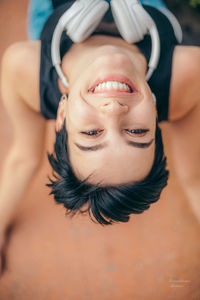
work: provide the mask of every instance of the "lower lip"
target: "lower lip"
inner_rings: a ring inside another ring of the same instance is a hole
[[[89,92],[94,93],[94,92],[95,87],[100,84],[107,81],[116,81],[127,84],[129,86],[130,86],[133,92],[126,91],[112,90],[96,91],[95,93],[100,94],[105,94],[114,93],[119,94],[120,92],[120,96],[122,94],[128,95],[126,94],[131,94],[136,90],[133,84],[126,76],[120,75],[106,75],[108,76],[98,78],[94,83],[89,89]]]

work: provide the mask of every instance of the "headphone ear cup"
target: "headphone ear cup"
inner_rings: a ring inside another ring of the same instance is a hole
[[[106,1],[102,0],[77,0],[68,11],[68,16],[67,14],[68,19],[65,24],[66,32],[69,36],[73,42],[81,42],[91,35],[100,22],[103,17],[105,13],[108,9],[109,5]],[[63,20],[64,24],[65,20]]]
[[[146,13],[142,6],[141,5],[137,0],[111,0],[111,7],[113,16],[116,24],[120,33],[125,40],[129,43],[134,43],[142,40],[143,39],[145,34],[147,33],[148,29],[146,25]]]

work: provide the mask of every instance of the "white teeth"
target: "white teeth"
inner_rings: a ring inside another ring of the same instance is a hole
[[[129,91],[129,92],[131,91],[128,85],[127,84],[115,81],[109,81],[101,83],[95,87],[94,91],[112,90],[114,89],[115,90]]]
[[[120,83],[119,84],[120,89],[123,89],[124,85],[125,84]],[[126,86],[127,85],[125,85],[125,86]]]
[[[106,85],[106,83],[104,82],[101,84],[101,88],[104,89],[105,89]]]
[[[112,83],[113,82],[106,82],[106,87],[105,85],[106,89],[110,89],[113,88]]]
[[[99,91],[100,89],[100,85],[98,85],[95,89],[95,91]]]
[[[112,82],[112,87],[115,89],[117,89],[119,85],[117,82]]]

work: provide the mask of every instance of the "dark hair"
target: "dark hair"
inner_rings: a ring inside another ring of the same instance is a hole
[[[167,184],[168,177],[169,173],[166,169],[166,158],[164,155],[161,131],[158,125],[156,127],[156,137],[155,141],[156,145],[154,162],[151,170],[144,180],[139,182],[120,186],[100,186],[99,184],[93,185],[87,182],[88,178],[82,181],[81,181],[76,177],[70,164],[67,146],[67,133],[64,125],[60,132],[56,132],[56,139],[54,147],[55,155],[47,153],[49,161],[54,171],[53,174],[54,180],[49,178],[50,182],[48,185],[52,190],[49,194],[53,194],[56,202],[63,204],[67,210],[65,214],[73,216],[78,212],[83,213],[88,212],[91,219],[95,222],[95,220],[102,225],[108,225],[114,222],[126,222],[130,219],[130,214],[139,214],[149,208],[151,204],[157,201],[160,197],[161,191]],[[84,211],[82,207],[87,203],[87,207]]]

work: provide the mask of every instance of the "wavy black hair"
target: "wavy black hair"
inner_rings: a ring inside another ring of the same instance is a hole
[[[166,157],[164,156],[161,130],[158,125],[156,125],[155,154],[154,162],[151,170],[147,176],[140,182],[118,186],[102,186],[99,184],[94,185],[87,182],[88,178],[82,181],[77,178],[74,173],[69,160],[67,145],[67,134],[65,124],[60,131],[56,133],[56,139],[54,147],[54,154],[48,154],[48,158],[53,170],[53,179],[49,178],[50,182],[46,185],[51,188],[50,194],[53,194],[56,202],[65,205],[67,215],[74,216],[77,212],[84,213],[88,212],[92,221],[97,222],[102,225],[109,225],[118,222],[128,222],[131,214],[140,214],[149,208],[151,204],[158,200],[163,189],[167,184],[168,177],[169,173],[166,169]],[[87,208],[83,210],[85,204]]]

